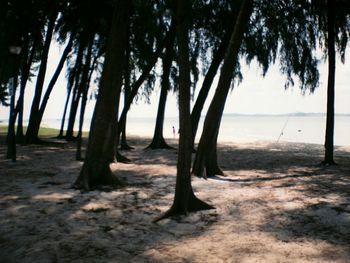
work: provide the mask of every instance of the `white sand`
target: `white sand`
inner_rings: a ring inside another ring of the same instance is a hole
[[[74,160],[74,145],[68,144],[63,147],[45,146],[18,146],[18,162],[14,164],[4,158],[6,150],[2,144],[0,150],[0,262],[294,262],[350,262],[350,147],[337,148],[335,155],[339,166],[329,167],[319,166],[323,153],[322,146],[290,143],[277,144],[266,142],[250,144],[220,144],[219,159],[227,177],[206,180],[193,178],[193,186],[198,196],[216,207],[216,209],[164,220],[156,224],[150,222],[171,206],[173,197],[176,169],[176,152],[167,150],[149,151],[142,150],[147,144],[148,140],[138,138],[131,142],[137,149],[123,154],[134,160],[133,164],[112,164],[116,175],[127,179],[129,186],[114,191],[81,193],[70,188],[79,172],[82,163]]]

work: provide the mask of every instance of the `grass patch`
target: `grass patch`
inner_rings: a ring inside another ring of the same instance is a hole
[[[51,128],[41,127],[39,131],[39,137],[42,138],[49,138],[56,137],[59,133],[59,129]],[[0,125],[0,136],[6,136],[7,134],[8,126],[6,125]],[[83,137],[86,138],[88,137],[88,132],[83,132]],[[24,133],[26,132],[27,128],[28,127],[24,127]]]
[[[39,131],[39,137],[49,138],[50,137],[54,137],[58,135],[60,130],[52,128],[47,128],[41,127]],[[7,125],[0,125],[0,134],[3,135],[7,135],[8,127]],[[24,133],[26,133],[27,127],[23,127]]]
[[[6,135],[7,133],[7,126],[3,125],[0,125],[0,135]]]

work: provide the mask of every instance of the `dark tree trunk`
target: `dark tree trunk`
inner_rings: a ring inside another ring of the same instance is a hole
[[[165,37],[162,42],[158,45],[157,49],[150,60],[146,67],[143,70],[142,74],[132,86],[130,93],[126,101],[119,119],[118,125],[120,129],[122,126],[123,128],[124,123],[126,122],[127,114],[134,99],[137,94],[139,89],[144,81],[146,80],[149,75],[150,72],[155,65],[164,48],[166,47],[168,42],[171,41],[172,36],[175,32],[175,28],[173,24],[171,26]],[[120,137],[121,131],[119,128],[118,132],[117,136]]]
[[[55,72],[50,81],[47,88],[41,103],[39,111],[37,115],[36,122],[33,126],[33,133],[37,135],[36,136],[37,138],[42,119],[51,93],[63,68],[65,62],[69,53],[70,53],[73,43],[73,41],[74,37],[72,35],[63,53],[55,71]]]
[[[63,134],[64,130],[64,127],[66,115],[68,107],[68,105],[72,91],[72,89],[74,81],[74,74],[70,74],[68,82],[67,92],[67,96],[66,100],[62,117],[61,122],[60,130],[58,136],[56,137],[60,139],[64,138]]]
[[[15,119],[17,118],[16,142],[17,143],[24,143],[23,120],[24,95],[25,91],[26,82],[27,82],[29,74],[30,66],[30,64],[28,68],[28,61],[32,62],[31,55],[34,53],[29,50],[28,36],[27,38],[26,36],[25,42],[25,46],[22,51],[21,55],[23,59],[23,64],[22,62],[21,66],[20,87],[18,101],[17,99],[15,114]]]
[[[55,23],[58,13],[57,11],[53,11],[50,17],[46,35],[45,37],[45,41],[41,57],[41,61],[37,79],[34,96],[31,108],[28,126],[26,134],[26,143],[38,143],[38,133],[36,130],[39,114],[39,109],[41,98],[44,82],[46,72],[48,56],[49,51],[52,37],[55,25]]]
[[[157,113],[156,122],[153,138],[151,144],[146,148],[155,149],[175,149],[168,145],[165,140],[163,134],[163,130],[165,110],[167,97],[168,92],[170,88],[170,72],[172,64],[172,53],[174,41],[170,41],[168,46],[167,46],[165,55],[163,59],[163,70],[161,87],[161,91],[159,101],[158,109]]]
[[[58,134],[57,138],[64,138],[63,134],[65,121],[68,105],[72,91],[73,83],[74,85],[75,70],[72,70],[74,71],[69,74],[69,77],[67,91],[67,96],[66,100],[62,117],[59,135]],[[89,79],[88,83],[90,83],[91,77],[92,74],[96,63],[98,58],[100,57],[100,53],[99,55],[95,56],[94,60],[92,64],[92,68],[90,72]],[[75,67],[73,68],[75,69]]]
[[[240,8],[239,14],[237,18],[227,51],[226,52],[217,88],[207,113],[204,124],[203,131],[195,158],[192,171],[194,175],[201,177],[210,177],[216,174],[223,174],[217,163],[216,148],[218,133],[226,99],[230,88],[234,70],[236,63],[237,63],[239,50],[247,23],[248,23],[252,10],[252,0],[244,0]]]
[[[201,88],[198,95],[194,106],[192,110],[191,116],[192,134],[192,140],[194,145],[195,139],[201,114],[203,108],[213,81],[215,77],[221,63],[225,55],[233,28],[232,30],[232,26],[226,33],[218,49],[215,53],[211,64],[207,72],[205,77]]]
[[[70,110],[67,128],[66,135],[66,141],[70,141],[74,140],[74,128],[76,116],[77,111],[79,102],[81,96],[81,92],[79,88],[80,86],[80,80],[82,68],[83,54],[85,48],[84,41],[81,41],[78,52],[76,60],[75,68],[74,69],[74,84],[72,97]]]
[[[91,63],[92,50],[94,37],[94,34],[91,34],[91,37],[89,41],[87,54],[86,55],[84,68],[83,69],[83,73],[81,83],[83,92],[82,93],[82,98],[80,110],[79,127],[77,138],[76,160],[82,160],[81,152],[82,140],[82,131],[84,120],[85,110],[86,108],[87,96],[89,88],[90,79],[89,75]]]
[[[13,162],[16,162],[16,146],[15,125],[15,93],[18,83],[18,69],[16,68],[16,64],[18,64],[14,62],[18,59],[15,57],[12,59],[14,60],[13,67],[15,68],[15,72],[13,75],[13,84],[12,90],[13,88],[13,93],[11,97],[10,98],[10,107],[9,118],[8,131],[6,140],[7,144],[7,159],[12,159]]]
[[[185,0],[177,0],[175,14],[176,14],[177,30],[178,55],[179,69],[179,104],[180,126],[181,131],[179,141],[179,147],[177,165],[177,172],[175,194],[173,203],[170,209],[163,215],[154,221],[157,221],[176,214],[186,214],[192,211],[195,211],[214,208],[198,199],[194,194],[191,184],[191,178],[190,174],[192,145],[191,140],[190,104],[190,70],[189,59],[188,36],[188,10],[189,3]]]
[[[327,1],[327,23],[328,37],[327,41],[328,45],[328,73],[327,96],[327,115],[326,124],[325,147],[325,155],[324,160],[322,163],[326,165],[331,165],[335,164],[334,159],[334,117],[335,83],[335,71],[336,65],[335,46],[334,11],[335,13],[333,1]]]
[[[18,115],[17,126],[16,141],[19,143],[24,143],[25,140],[23,128],[23,115],[24,103],[24,99],[26,84],[28,80],[30,72],[31,65],[32,65],[37,45],[38,39],[37,36],[34,40],[33,45],[29,53],[29,57],[23,65],[21,70],[20,91],[19,97],[17,102],[17,106],[16,110]],[[27,52],[29,51],[27,48]]]
[[[128,37],[125,60],[124,80],[124,104],[126,104],[127,99],[130,93],[130,43],[130,27],[128,30]],[[126,124],[127,122],[125,121],[120,128],[121,130],[121,134],[120,149],[123,150],[130,150],[134,148],[130,146],[129,146],[127,142],[126,133]],[[121,160],[123,160],[123,158],[119,158]],[[118,160],[118,158],[117,157],[117,162]]]
[[[93,189],[101,186],[108,185],[117,186],[120,182],[112,173],[109,165],[111,153],[115,145],[109,142],[114,140],[113,136],[116,132],[116,121],[118,114],[118,107],[122,83],[123,63],[119,63],[124,60],[128,24],[124,21],[128,21],[130,4],[129,0],[119,0],[116,5],[111,28],[108,39],[105,61],[97,100],[93,116],[89,137],[86,156],[81,172],[75,183],[75,187],[87,190]]]

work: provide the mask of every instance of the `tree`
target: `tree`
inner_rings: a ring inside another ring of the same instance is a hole
[[[334,116],[335,112],[335,87],[336,59],[336,52],[338,50],[342,63],[345,63],[345,56],[348,43],[350,29],[349,26],[350,3],[348,1],[338,0],[328,0],[326,1],[311,1],[312,9],[311,18],[314,20],[317,27],[317,35],[319,39],[320,46],[324,51],[324,58],[328,58],[328,70],[327,93],[327,106],[326,121],[325,144],[324,142],[325,152],[324,159],[321,164],[328,165],[335,165],[334,156],[334,124],[335,120]]]
[[[129,20],[130,14],[130,4],[128,0],[119,0],[116,4],[109,34],[104,65],[97,99],[90,130],[89,138],[85,160],[79,176],[74,185],[77,188],[88,190],[105,185],[117,186],[121,182],[113,175],[109,165],[110,163],[110,154],[115,150],[114,145],[110,143],[112,135],[116,134],[115,129],[116,120],[118,115],[118,110],[120,94],[122,84],[123,64],[121,61],[125,61],[125,56],[127,33],[128,23],[124,22]]]
[[[334,159],[334,119],[335,81],[335,69],[336,65],[335,50],[335,28],[334,21],[335,17],[334,12],[334,0],[327,0],[327,30],[328,36],[327,40],[328,60],[328,71],[327,94],[327,117],[326,122],[325,147],[325,154],[323,164],[327,165],[331,165],[335,164]]]
[[[180,132],[177,166],[177,171],[175,193],[174,200],[171,208],[156,220],[157,221],[175,214],[186,214],[189,212],[214,208],[212,206],[198,199],[194,194],[191,184],[191,178],[190,174],[192,146],[191,139],[190,106],[190,89],[191,85],[190,74],[188,36],[189,2],[185,0],[177,0],[175,9],[176,31],[178,50],[179,76],[179,106],[180,126],[181,134]]]
[[[235,21],[238,14],[237,1],[216,1],[204,2],[196,1],[197,5],[193,8],[195,9],[194,28],[194,34],[200,34],[199,38],[194,39],[197,43],[199,56],[198,57],[201,61],[203,75],[205,74],[204,79],[191,113],[191,119],[193,143],[194,143],[202,111],[214,79],[221,64],[228,46],[233,29],[234,24],[231,21]],[[209,52],[212,56],[207,56]]]
[[[334,126],[335,120],[334,116],[335,112],[335,85],[336,63],[336,45],[338,48],[338,52],[340,53],[341,61],[345,63],[345,53],[348,42],[349,24],[350,4],[346,1],[338,0],[340,1],[332,0],[327,0],[325,6],[322,2],[315,5],[321,5],[321,11],[319,8],[318,12],[319,20],[321,20],[320,25],[319,32],[324,34],[323,38],[325,39],[325,47],[327,51],[328,59],[328,70],[327,93],[327,112],[326,117],[325,148],[325,154],[322,164],[327,165],[332,165],[336,164],[334,160]],[[322,10],[323,5],[327,11]],[[321,23],[324,18],[325,23]],[[323,16],[324,13],[325,19]]]
[[[235,23],[233,32],[231,36],[228,48],[226,52],[217,88],[207,113],[204,124],[203,132],[199,143],[198,148],[193,166],[192,173],[200,177],[208,177],[213,176],[216,174],[223,174],[217,163],[216,148],[218,134],[225,103],[231,84],[233,74],[237,63],[239,52],[245,29],[253,9],[252,6],[253,5],[252,0],[244,0],[241,5],[238,17]]]
[[[65,135],[66,140],[70,141],[74,139],[74,126],[77,112],[79,103],[81,96],[80,83],[80,79],[82,74],[83,54],[86,47],[86,40],[85,42],[82,36],[79,42],[79,46],[77,52],[74,68],[73,68],[71,73],[70,71],[71,76],[69,76],[69,88],[73,90],[72,93],[71,103],[69,116],[67,128],[66,133],[66,137]]]
[[[166,142],[163,135],[164,116],[167,97],[168,92],[170,89],[170,74],[172,65],[173,57],[173,49],[174,39],[168,43],[165,52],[163,59],[162,57],[163,68],[161,84],[161,90],[158,107],[156,121],[153,138],[151,144],[146,148],[155,149],[173,149],[173,147],[169,146]]]
[[[69,3],[68,8],[63,9],[62,15],[60,16],[59,25],[60,30],[59,33],[61,39],[68,33],[72,32],[76,35],[75,44],[73,51],[74,55],[68,60],[68,81],[67,90],[68,90],[65,109],[63,114],[65,115],[68,107],[69,99],[71,102],[68,123],[65,138],[69,141],[75,139],[74,134],[74,130],[78,108],[82,97],[84,96],[82,87],[85,87],[86,83],[82,81],[84,74],[84,62],[86,64],[84,59],[89,51],[89,40],[91,35],[95,35],[96,40],[93,57],[101,57],[105,52],[105,40],[110,28],[110,23],[113,13],[113,9],[112,5],[114,1],[102,0],[97,2],[92,0],[88,0],[84,1],[73,1]],[[97,82],[100,77],[100,64],[97,60],[94,71]],[[63,128],[62,128],[59,135],[63,138]],[[64,127],[63,120],[60,127]]]
[[[119,127],[123,127],[124,123],[126,122],[127,114],[133,101],[138,93],[139,89],[141,86],[149,76],[152,69],[155,65],[164,48],[171,39],[173,34],[174,34],[175,28],[172,24],[167,32],[164,38],[157,46],[157,48],[155,52],[154,52],[144,68],[143,69],[142,73],[139,77],[133,84],[122,111],[120,115],[118,123]],[[121,129],[119,129],[118,132],[118,137],[117,143],[119,143],[119,138],[121,133]]]
[[[128,39],[127,43],[125,60],[124,81],[124,104],[125,104],[127,100],[130,93],[131,85],[130,87],[131,80],[130,82],[131,74],[131,68],[130,64],[131,64],[130,60],[131,60],[130,56],[131,54],[130,31],[131,31],[129,26],[128,31]],[[120,128],[121,129],[120,148],[122,150],[130,150],[134,148],[130,146],[129,146],[127,142],[126,133],[126,122],[125,120]]]
[[[27,44],[22,55],[24,59],[21,69],[20,88],[19,98],[18,99],[16,109],[16,113],[18,117],[17,126],[16,140],[20,143],[24,143],[25,140],[23,128],[23,118],[24,102],[24,98],[26,85],[30,75],[30,70],[32,65],[34,61],[34,58],[37,51],[37,47],[39,40],[39,34],[40,33],[36,32],[36,35],[33,40],[32,46],[29,51],[29,43],[27,43]]]
[[[215,77],[221,63],[223,59],[229,43],[229,39],[232,33],[232,29],[227,31],[223,38],[221,43],[219,47],[215,52],[210,66],[206,74],[202,85],[191,113],[192,138],[193,144],[194,144],[195,139],[201,114],[203,108],[213,81]]]
[[[69,53],[70,53],[73,45],[74,37],[75,36],[71,35],[69,40],[61,56],[61,57],[54,74],[51,79],[48,85],[39,108],[39,111],[37,115],[36,125],[35,130],[36,130],[36,134],[38,133],[43,116],[48,102],[52,91],[55,85],[62,70]]]
[[[36,143],[38,140],[38,123],[40,102],[44,83],[45,76],[47,65],[48,55],[50,47],[56,20],[59,12],[57,5],[53,5],[51,11],[47,28],[46,33],[44,46],[42,51],[40,67],[39,70],[36,84],[34,97],[32,103],[28,125],[26,136],[26,143]]]
[[[77,137],[77,141],[76,160],[82,160],[81,152],[82,138],[82,131],[84,120],[87,98],[90,82],[90,76],[91,76],[90,72],[94,70],[91,67],[91,61],[93,45],[95,34],[91,32],[90,39],[89,37],[87,51],[85,59],[85,64],[83,70],[83,72],[80,85],[82,85],[80,89],[82,92],[81,105],[80,109],[79,128]]]

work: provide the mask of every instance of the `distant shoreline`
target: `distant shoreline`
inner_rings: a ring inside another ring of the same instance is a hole
[[[326,113],[322,113],[302,112],[292,112],[290,113],[273,114],[257,113],[224,113],[223,116],[228,117],[290,117],[326,117]],[[154,119],[157,117],[156,116],[134,117],[131,116],[130,119]],[[350,113],[338,113],[334,115],[336,116],[334,117],[350,117]],[[43,121],[55,120],[56,121],[61,121],[61,118],[46,118],[48,119],[43,119]],[[8,120],[8,118],[0,118],[0,123],[6,123]],[[169,116],[165,118],[169,118],[171,119],[175,118],[178,118],[178,116]],[[25,119],[24,122],[28,122],[29,119]],[[205,115],[202,115],[201,118],[205,118]],[[90,117],[87,117],[86,120],[91,119]]]

